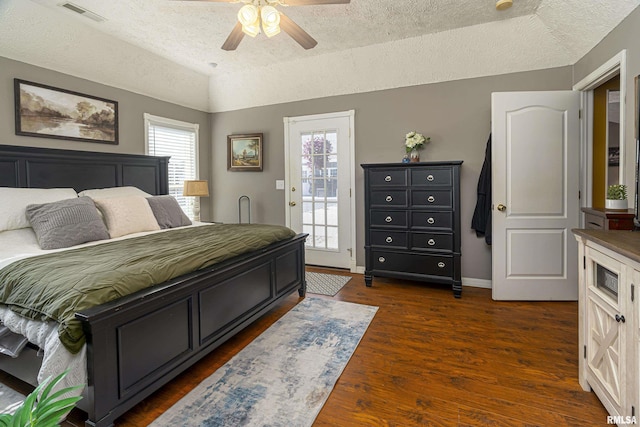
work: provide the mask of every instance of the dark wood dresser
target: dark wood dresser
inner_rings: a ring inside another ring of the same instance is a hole
[[[462,161],[441,162],[361,164],[365,175],[365,250],[366,254],[365,283],[371,287],[374,276],[390,277],[436,283],[451,284],[455,298],[461,297],[460,209],[459,174]]]

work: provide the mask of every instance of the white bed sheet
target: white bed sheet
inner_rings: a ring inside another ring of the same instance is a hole
[[[32,343],[40,347],[44,353],[42,364],[37,376],[38,384],[50,377],[54,377],[66,370],[70,371],[55,389],[60,389],[81,384],[87,384],[86,354],[86,343],[77,354],[70,353],[58,338],[58,323],[54,321],[44,322],[25,318],[0,305],[0,321],[13,332],[24,335]],[[121,240],[144,235],[170,231],[171,229],[137,233],[113,239],[91,242],[69,248],[50,250],[44,250],[39,247],[35,234],[31,228],[20,229],[0,232],[0,269],[18,260],[38,255],[63,251],[76,248],[95,245],[116,240]],[[200,222],[195,222],[189,227],[208,225]],[[83,390],[79,390],[69,395],[80,395]],[[1,354],[0,357],[10,357]]]

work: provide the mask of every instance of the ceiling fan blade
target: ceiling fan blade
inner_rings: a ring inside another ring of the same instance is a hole
[[[236,49],[244,36],[244,32],[242,30],[242,24],[238,21],[224,43],[221,48],[227,51],[231,51]]]
[[[288,6],[293,6],[314,5],[337,4],[349,4],[351,0],[282,0],[283,3]]]
[[[311,36],[292,20],[285,15],[281,13],[280,16],[280,28],[288,34],[305,49],[311,49],[317,45],[317,41],[311,37]]]

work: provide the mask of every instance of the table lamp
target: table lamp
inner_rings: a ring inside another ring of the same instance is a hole
[[[201,197],[209,197],[208,185],[208,181],[204,180],[184,180],[183,194],[184,196]],[[194,204],[194,221],[200,221],[200,205],[199,200],[196,200]]]

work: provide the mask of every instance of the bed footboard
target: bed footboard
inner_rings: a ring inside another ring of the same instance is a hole
[[[82,321],[87,338],[88,397],[83,406],[88,407],[87,426],[111,426],[114,420],[259,317],[296,289],[302,297],[307,292],[304,271],[304,242],[307,235],[301,234],[291,239],[273,244],[262,250],[245,255],[101,306],[75,314]]]

